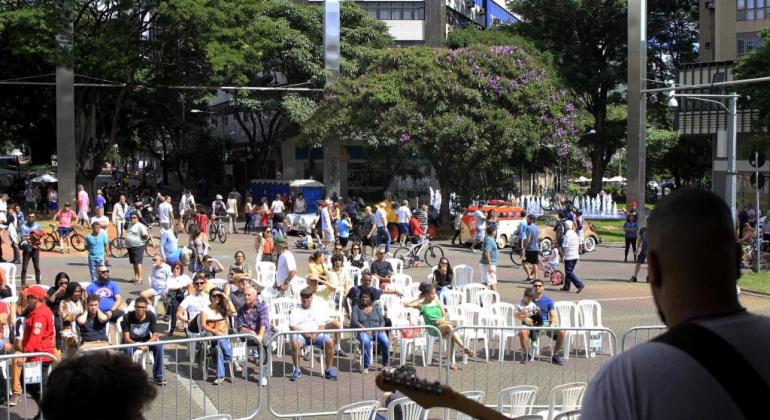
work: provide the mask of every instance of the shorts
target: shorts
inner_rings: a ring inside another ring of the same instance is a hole
[[[346,247],[349,239],[348,237],[340,237],[339,240],[340,245],[344,248]]]
[[[530,340],[537,340],[541,334],[551,339],[552,340],[556,340],[558,337],[558,330],[550,330],[546,331],[536,330],[530,330]],[[543,321],[542,327],[550,327],[550,321]]]
[[[170,227],[170,222],[160,222],[159,224],[161,228],[161,229],[168,230]]]
[[[62,226],[58,227],[58,230],[60,237],[64,237],[69,235],[71,231],[71,227],[60,227]]]
[[[323,349],[326,341],[330,339],[330,336],[326,334],[318,334],[312,344],[317,347]],[[304,335],[298,334],[292,335],[292,341],[299,342],[301,347],[304,347],[308,345],[307,340]]]
[[[646,249],[640,251],[637,257],[636,263],[641,264],[645,264],[646,261],[647,251]]]
[[[142,264],[144,252],[144,246],[137,247],[131,247],[127,248],[129,260],[130,264]]]
[[[398,225],[399,229],[399,233],[404,234],[409,234],[409,224],[407,223],[399,223]]]
[[[529,264],[538,264],[539,262],[539,253],[538,251],[534,251],[526,250],[525,253],[525,261]]]
[[[52,210],[58,210],[58,203],[54,201],[49,203],[49,209]]]
[[[365,246],[369,246],[374,247],[376,246],[375,237],[369,237],[364,236],[362,239],[362,245]]]
[[[483,241],[485,236],[485,234],[484,229],[480,228],[476,228],[476,237],[479,241]]]
[[[80,220],[84,220],[88,221],[89,219],[87,210],[80,210],[78,213],[78,219]]]
[[[480,274],[480,283],[486,285],[492,285],[497,284],[496,270],[496,266],[492,265],[492,272],[488,272],[490,265],[485,264],[479,264]]]

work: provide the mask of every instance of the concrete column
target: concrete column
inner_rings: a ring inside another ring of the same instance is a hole
[[[74,109],[74,73],[71,65],[57,65],[56,70],[56,123],[57,153],[58,203],[70,202],[74,204],[75,196],[76,178],[75,174],[76,152],[74,121],[75,116]],[[72,26],[71,11],[65,2],[59,2],[62,12],[58,38],[59,48],[66,51],[71,50],[73,42],[72,37]]]
[[[642,87],[646,86],[647,70],[647,43],[646,32],[647,0],[629,0],[628,5],[628,71],[627,75],[628,97],[627,136],[628,184],[626,191],[627,203],[636,200],[639,225],[646,226],[645,209],[646,173],[646,94],[641,93]]]
[[[334,191],[341,195],[341,176],[340,153],[340,141],[336,139],[326,143],[324,146],[323,171],[323,180],[328,195],[331,196]]]
[[[296,139],[292,138],[289,138],[282,141],[281,146],[281,153],[282,173],[283,179],[296,179],[302,177],[295,157]]]
[[[441,47],[446,37],[446,0],[425,0],[425,6],[424,35],[425,45],[431,47]]]

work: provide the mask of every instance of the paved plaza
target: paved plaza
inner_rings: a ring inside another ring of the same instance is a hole
[[[210,365],[208,381],[204,381],[203,372],[198,364],[190,364],[187,346],[177,345],[166,346],[165,353],[168,386],[164,388],[148,412],[148,418],[196,417],[219,412],[232,413],[234,417],[248,416],[261,404],[259,418],[272,418],[267,403],[279,416],[297,413],[333,411],[346,403],[370,399],[380,399],[381,394],[374,386],[375,373],[361,374],[358,358],[353,349],[353,340],[349,335],[343,339],[343,348],[349,355],[345,358],[335,358],[334,364],[340,378],[336,383],[322,378],[317,358],[312,370],[308,361],[302,361],[303,375],[299,382],[288,381],[291,370],[291,358],[274,356],[269,389],[259,387],[259,372],[255,363],[250,363],[245,373],[218,386],[211,385],[212,373]],[[520,363],[520,354],[513,355],[510,350],[519,350],[518,340],[514,340],[513,349],[508,345],[504,361],[498,362],[498,343],[496,339],[489,342],[490,360],[485,362],[483,345],[475,340],[471,345],[477,356],[464,365],[458,356],[460,370],[451,372],[449,382],[455,389],[485,391],[487,404],[494,404],[498,389],[513,385],[531,384],[540,385],[539,404],[545,404],[550,387],[566,382],[587,381],[608,359],[609,344],[605,341],[603,351],[595,357],[587,358],[583,346],[569,357],[561,367],[550,364],[550,341],[545,339],[541,353],[543,357],[525,365]],[[546,283],[546,291],[555,301],[592,299],[601,302],[603,323],[621,340],[624,332],[635,326],[660,324],[647,283],[628,283],[634,264],[622,262],[622,247],[618,244],[600,244],[593,253],[583,255],[576,272],[587,286],[580,294],[562,292]],[[66,271],[73,281],[89,281],[85,252],[64,254],[51,252],[42,254],[43,283],[51,286],[55,273]],[[500,280],[499,291],[504,302],[517,303],[525,287],[523,270],[512,265],[506,250],[501,252],[498,274]],[[225,244],[212,244],[211,254],[227,268],[232,263],[235,250],[245,250],[252,266],[255,255],[252,235],[236,234],[229,236]],[[141,286],[130,283],[132,273],[127,259],[111,259],[111,276],[119,285],[124,298],[136,298],[138,291],[148,287],[147,281]],[[478,276],[478,254],[440,241],[452,265],[470,264]],[[770,297],[742,294],[740,301],[753,312],[770,315]],[[421,358],[411,355],[421,377],[446,380],[446,370],[433,366],[423,368]],[[300,275],[305,276],[310,251],[291,249],[295,254]],[[430,267],[416,267],[404,270],[417,282],[425,279]],[[23,417],[24,407],[22,402],[12,412],[10,418]],[[36,414],[33,401],[26,398],[28,413]],[[152,267],[149,258],[144,258],[145,277]],[[652,336],[643,333],[638,339],[644,342]],[[181,235],[180,244],[187,244],[187,235]],[[31,266],[27,283],[34,281]],[[646,274],[644,267],[638,278],[644,279]],[[440,411],[433,411],[431,417],[441,415]],[[438,354],[433,354],[434,361],[438,362]],[[184,338],[178,332],[176,338]]]

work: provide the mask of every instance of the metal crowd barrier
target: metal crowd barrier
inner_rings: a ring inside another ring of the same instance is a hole
[[[640,326],[634,327],[628,330],[623,334],[622,339],[621,351],[625,351],[630,348],[638,344],[650,341],[663,333],[667,330],[667,327],[663,325],[655,325],[653,326]]]
[[[267,389],[267,407],[270,415],[281,418],[293,418],[323,416],[334,416],[339,408],[350,403],[366,400],[382,400],[382,393],[376,386],[374,380],[380,367],[383,350],[373,339],[371,363],[368,374],[362,373],[363,349],[356,337],[359,332],[385,333],[389,335],[390,366],[394,367],[410,362],[416,369],[419,377],[445,383],[447,378],[443,374],[444,342],[436,327],[423,325],[410,326],[386,327],[370,329],[330,329],[314,331],[286,331],[273,334],[271,344],[274,349],[278,350],[276,355],[271,354],[268,360],[272,371]],[[334,356],[331,362],[323,361],[336,371],[337,381],[326,380],[321,363],[321,349],[307,346],[302,349],[303,356],[299,360],[302,376],[295,381],[291,380],[293,365],[291,353],[291,341],[298,334],[327,334],[337,343],[336,334],[341,334],[342,349],[348,353],[347,357]],[[434,350],[431,358],[437,362],[435,366],[428,359],[428,344]],[[436,332],[436,337],[428,338],[428,331]]]
[[[505,388],[521,385],[533,385],[539,388],[534,407],[538,410],[547,409],[549,392],[554,386],[574,382],[589,382],[592,377],[618,350],[617,335],[606,327],[531,327],[522,325],[514,327],[480,326],[457,326],[455,331],[475,356],[465,356],[459,349],[455,351],[458,370],[453,370],[447,365],[448,384],[457,392],[472,391],[483,391],[483,402],[490,407],[497,407],[498,393]],[[552,358],[555,342],[548,336],[561,331],[565,334],[559,355],[563,355],[563,365],[552,364]],[[520,331],[529,331],[530,338],[535,331],[538,337],[528,343],[528,354],[531,359],[525,362],[519,335]]]
[[[27,386],[32,385],[39,386],[39,396],[43,394],[45,382],[48,372],[43,370],[50,370],[50,366],[51,362],[36,361],[32,362],[27,362],[27,358],[38,357],[45,357],[50,358],[54,363],[59,361],[57,356],[53,354],[42,352],[36,352],[34,353],[19,353],[0,355],[0,374],[3,374],[6,379],[6,403],[0,406],[0,410],[5,411],[5,418],[10,420],[13,412],[13,418],[33,418],[38,412],[37,404],[24,397],[28,395]],[[13,379],[12,370],[17,368],[11,366],[19,361],[23,364],[23,368],[19,375],[22,394],[17,407],[11,407],[8,403],[13,391]]]
[[[260,412],[262,400],[260,384],[264,371],[258,367],[264,354],[257,338],[249,333],[218,336],[206,336],[191,338],[159,341],[157,345],[163,346],[164,375],[168,385],[158,388],[158,394],[155,400],[146,408],[145,417],[155,419],[177,419],[186,417],[191,419],[218,414],[228,414],[234,419],[248,419],[256,417]],[[148,343],[134,343],[85,349],[77,353],[97,351],[133,351],[133,360],[143,365],[152,378],[153,353],[140,349],[148,347]],[[219,347],[214,349],[214,341],[229,339],[232,351],[232,361],[224,363],[225,380],[217,386],[211,382],[216,378],[216,363]],[[241,368],[240,372],[234,369],[236,365]]]

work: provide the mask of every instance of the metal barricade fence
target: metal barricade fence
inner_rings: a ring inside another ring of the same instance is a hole
[[[157,344],[137,343],[81,349],[78,353],[97,351],[122,351],[131,354],[134,361],[145,367],[151,378],[155,362],[151,346],[161,346],[162,369],[167,385],[158,388],[158,395],[146,409],[144,417],[154,419],[166,419],[195,418],[225,413],[235,419],[250,419],[256,417],[261,409],[262,397],[260,386],[265,371],[260,365],[265,356],[262,346],[256,336],[249,334],[234,334],[218,336],[204,336],[184,339],[162,340]],[[218,386],[212,382],[217,378],[217,360],[222,355],[224,379]],[[232,360],[226,363],[222,346],[225,342],[230,344]]]
[[[45,382],[51,363],[59,360],[56,355],[43,352],[34,353],[19,353],[0,355],[0,369],[6,380],[6,387],[5,391],[6,403],[0,406],[0,410],[5,411],[5,418],[10,419],[13,413],[13,418],[32,418],[37,414],[39,409],[36,403],[22,396],[33,394],[38,401],[45,388]],[[15,389],[18,385],[21,391],[22,398],[16,407],[11,407],[8,403],[12,393],[19,395]],[[11,373],[20,367],[24,367],[17,375]],[[42,359],[36,361],[28,362],[28,358],[38,358]],[[14,384],[14,377],[19,377],[19,383]],[[42,358],[51,359],[45,361]]]
[[[534,411],[547,410],[550,390],[561,384],[577,382],[589,382],[592,377],[618,350],[617,335],[606,327],[532,327],[523,325],[514,327],[482,326],[459,326],[454,331],[475,356],[466,356],[459,349],[455,352],[458,357],[458,370],[453,370],[447,365],[448,384],[457,392],[474,391],[483,391],[482,401],[488,406],[496,408],[500,391],[519,385],[533,385],[538,387],[534,405]],[[558,354],[563,356],[563,366],[552,362],[556,340],[563,333],[562,346]],[[526,353],[522,347],[520,332],[527,332]],[[511,406],[504,403],[504,408],[510,410]]]
[[[622,336],[621,351],[625,351],[634,346],[641,343],[647,342],[652,340],[666,331],[667,327],[663,325],[656,325],[652,326],[640,326],[634,327],[626,331]]]
[[[443,371],[444,341],[436,327],[423,325],[365,329],[331,329],[312,331],[286,331],[275,333],[271,342],[277,353],[269,355],[269,365],[272,370],[267,389],[267,409],[272,416],[297,418],[315,416],[334,416],[343,405],[365,400],[381,400],[382,392],[376,387],[374,379],[385,351],[378,343],[377,336],[384,335],[388,342],[389,365],[394,367],[409,362],[416,368],[418,377],[444,383],[447,379]],[[324,334],[333,340],[336,346],[341,335],[341,348],[348,353],[346,358],[333,354],[331,364],[326,357],[321,357],[323,351],[319,348],[308,344],[301,348],[298,363],[302,376],[293,380],[292,376],[294,365],[292,358],[293,342],[301,343],[295,336],[302,335],[305,343],[309,343],[309,334]],[[368,334],[372,343],[369,374],[363,373],[364,349],[358,336],[362,333]],[[326,378],[322,361],[335,370],[337,378],[334,382]],[[433,365],[432,360],[437,360],[437,366]]]

